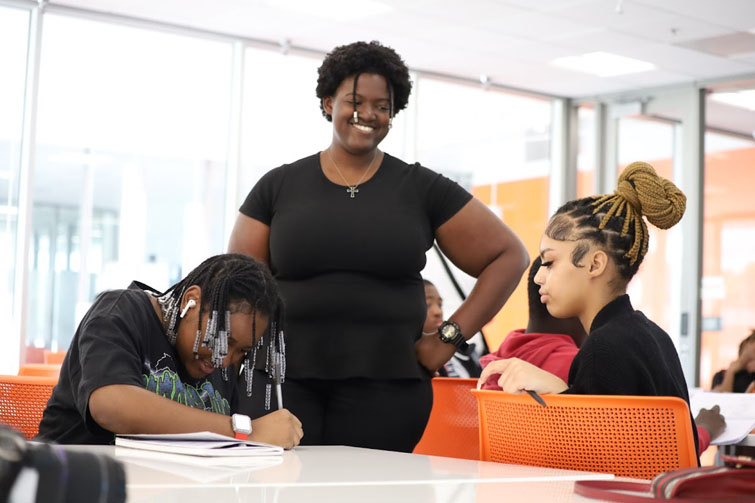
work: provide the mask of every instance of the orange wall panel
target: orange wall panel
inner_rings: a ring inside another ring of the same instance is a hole
[[[497,198],[491,203],[501,208],[503,221],[522,239],[532,260],[538,253],[541,236],[547,222],[549,183],[549,177],[541,177],[497,184],[496,190]],[[493,352],[497,349],[505,337],[511,330],[525,327],[528,319],[528,309],[526,287],[527,272],[525,272],[518,287],[501,310],[483,329],[488,345]],[[472,193],[476,196],[487,193],[489,198],[491,193],[490,186],[473,187]]]

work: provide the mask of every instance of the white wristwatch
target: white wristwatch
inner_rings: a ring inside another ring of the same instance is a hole
[[[235,438],[242,440],[247,440],[249,435],[252,433],[252,423],[250,417],[246,415],[240,414],[233,414],[231,418],[232,420],[232,428],[235,434]]]

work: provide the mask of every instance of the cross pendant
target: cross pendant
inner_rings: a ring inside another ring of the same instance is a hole
[[[354,186],[348,186],[346,189],[346,191],[350,193],[350,198],[355,198],[355,193],[358,193],[359,191],[356,185]]]

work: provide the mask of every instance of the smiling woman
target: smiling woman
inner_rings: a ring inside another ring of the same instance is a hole
[[[305,444],[334,444],[404,451],[411,451],[422,435],[432,404],[431,375],[492,317],[512,292],[528,262],[521,242],[500,219],[453,181],[418,164],[410,165],[378,149],[391,130],[393,117],[406,107],[412,86],[407,67],[395,51],[377,42],[357,42],[335,48],[320,65],[316,90],[323,116],[332,123],[332,141],[323,151],[270,171],[257,183],[242,206],[230,240],[229,251],[247,254],[268,263],[280,286],[287,313],[287,378],[284,388],[287,404],[306,427]],[[435,240],[456,265],[479,281],[467,300],[444,325],[444,339],[438,331],[422,337],[426,308],[421,272],[425,264],[425,254]],[[254,417],[262,413],[257,402],[246,402],[241,409]]]

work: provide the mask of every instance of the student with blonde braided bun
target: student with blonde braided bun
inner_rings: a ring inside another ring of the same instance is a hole
[[[529,363],[513,358],[491,362],[483,371],[479,381],[484,384],[490,377],[500,373],[498,384],[505,392],[516,393],[531,390],[541,393],[562,393],[617,395],[678,396],[689,403],[688,391],[677,352],[668,334],[638,311],[634,310],[626,293],[627,285],[638,269],[648,249],[648,229],[645,220],[662,229],[669,229],[681,219],[685,211],[686,197],[673,183],[659,176],[648,163],[637,162],[628,166],[620,175],[617,189],[611,194],[574,200],[563,205],[550,220],[541,239],[540,252],[542,264],[534,279],[539,286],[540,301],[546,305],[549,313],[557,318],[578,317],[588,336],[573,361],[568,374],[568,382]],[[697,433],[690,414],[697,446]]]
[[[198,266],[185,278],[162,293],[135,281],[127,289],[107,291],[99,296],[81,321],[62,366],[60,379],[44,412],[37,439],[67,444],[110,444],[117,433],[180,433],[205,431],[270,443],[290,448],[298,444],[303,434],[300,421],[286,409],[280,409],[251,421],[248,416],[238,414],[239,398],[251,394],[251,379],[246,390],[237,390],[238,369],[242,362],[249,377],[259,345],[265,340],[270,348],[282,349],[282,303],[276,283],[265,265],[245,255],[227,254],[211,257]],[[269,325],[268,336],[262,338]]]

